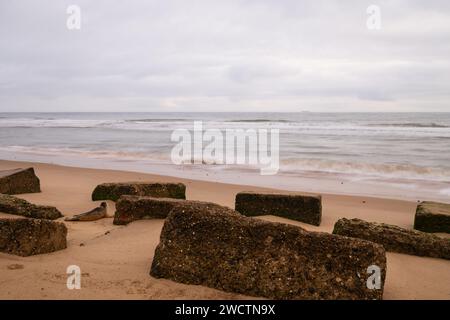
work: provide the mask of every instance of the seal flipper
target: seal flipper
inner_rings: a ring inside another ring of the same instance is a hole
[[[93,221],[101,219],[107,216],[107,206],[106,202],[102,202],[100,206],[94,209],[84,213],[65,218],[65,221]]]

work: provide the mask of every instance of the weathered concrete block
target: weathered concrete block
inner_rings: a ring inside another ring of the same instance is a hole
[[[67,234],[67,228],[63,223],[47,220],[23,218],[0,218],[0,251],[8,254],[12,254],[22,256],[27,256],[52,252],[67,248],[66,238]]]
[[[337,221],[334,227],[333,233],[340,235],[368,240],[383,245],[387,251],[391,251],[413,255],[433,257],[437,258],[450,259],[450,239],[441,238],[434,235],[414,230],[409,230],[396,226],[380,223],[367,222],[359,219],[346,219],[344,218]]]
[[[217,206],[214,203],[190,200],[186,200],[169,198],[160,198],[140,196],[129,196],[125,195],[120,197],[116,204],[116,210],[113,223],[117,225],[125,225],[133,221],[145,219],[165,219],[173,209],[176,206],[181,208],[178,210],[188,209],[193,206],[197,206],[201,205],[206,206]]]
[[[52,220],[57,219],[63,216],[59,210],[54,207],[50,206],[45,206],[32,204],[25,200],[9,195],[0,194],[0,212],[32,218],[41,219],[47,219]]]
[[[186,188],[184,184],[180,183],[152,183],[131,182],[127,183],[107,183],[98,185],[94,190],[92,194],[92,201],[103,200],[109,200],[116,201],[123,195],[127,195],[146,196],[170,198],[185,199],[185,192]]]
[[[382,299],[386,269],[385,249],[380,245],[367,241],[324,233],[310,232],[296,226],[271,222],[245,217],[233,210],[218,205],[197,203],[190,206],[175,206],[166,219],[154,257],[150,273],[153,277],[164,278],[188,284],[202,285],[226,291],[275,299]],[[368,268],[375,265],[380,268],[380,289],[369,289],[367,285],[369,278]]]
[[[264,194],[249,192],[241,192],[236,195],[235,206],[235,210],[246,216],[250,216],[273,215],[299,221],[318,226],[320,225],[322,213],[321,196],[288,195],[289,194]]]
[[[113,223],[117,225],[124,225],[136,220],[152,218],[157,219],[165,219],[175,205],[186,202],[191,202],[186,200],[167,198],[144,197],[138,196],[125,196],[120,197],[116,204],[116,210]]]
[[[414,229],[420,230],[426,232],[441,232],[450,233],[450,204],[441,203],[435,202],[430,202],[426,201],[421,203],[417,207],[415,217],[414,225]]]
[[[33,168],[22,169],[21,168],[17,169],[0,171],[0,194],[13,194],[36,193],[41,192],[40,185],[40,180],[36,175]]]

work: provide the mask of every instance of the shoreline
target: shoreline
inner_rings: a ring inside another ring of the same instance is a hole
[[[0,288],[0,299],[245,299],[249,297],[220,291],[200,286],[186,285],[162,279],[154,279],[148,274],[164,219],[136,221],[126,226],[114,226],[111,219],[104,219],[93,222],[64,222],[68,228],[68,248],[49,254],[33,256],[24,258],[0,253]],[[18,195],[31,202],[56,206],[64,215],[71,215],[92,209],[97,203],[90,200],[91,192],[97,184],[106,182],[147,181],[182,182],[186,184],[187,199],[208,201],[234,208],[234,195],[240,191],[283,191],[278,189],[206,181],[127,171],[71,167],[52,164],[0,160],[0,170],[33,166],[41,181],[42,193]],[[384,299],[450,299],[450,261],[439,259],[406,255],[388,252],[387,256],[388,262]],[[317,227],[273,216],[265,216],[260,219],[297,225],[311,231],[331,232],[334,224],[339,218],[346,217],[392,224],[411,229],[417,202],[366,196],[339,195],[323,193],[323,217],[321,226]],[[66,267],[74,264],[80,266],[82,273],[82,290],[68,290],[66,286]],[[108,215],[114,215],[114,203],[108,201]],[[12,264],[22,265],[22,269],[9,269]],[[287,191],[291,193],[309,193]]]
[[[149,162],[126,158],[122,159],[101,158],[86,156],[62,154],[38,154],[31,152],[20,153],[18,158],[16,154],[9,158],[10,153],[6,153],[0,150],[0,161],[6,161],[28,163],[50,164],[68,167],[129,172],[181,179],[228,184],[233,184],[238,179],[241,185],[269,189],[316,194],[322,194],[365,197],[409,201],[427,201],[449,202],[450,196],[450,188],[443,189],[443,182],[396,178],[384,179],[353,176],[339,173],[306,171],[302,173],[293,174],[290,172],[280,171],[277,175],[259,175],[259,169],[255,168],[251,169],[231,166],[230,168],[211,165],[176,165],[163,162]]]

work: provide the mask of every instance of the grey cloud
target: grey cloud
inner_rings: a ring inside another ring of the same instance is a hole
[[[301,110],[322,111],[390,111],[422,110],[450,111],[450,5],[448,1],[391,0],[367,1],[233,0],[229,1],[183,0],[155,1],[96,1],[78,0],[72,1],[30,0],[0,2],[0,111],[111,111],[261,111],[297,111]],[[366,7],[373,3],[379,4],[382,11],[382,30],[372,32],[366,28]],[[66,7],[71,4],[80,5],[82,12],[82,30],[69,32],[66,27]]]

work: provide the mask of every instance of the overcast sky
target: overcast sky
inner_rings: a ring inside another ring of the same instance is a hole
[[[0,111],[247,111],[450,111],[450,1],[398,0],[378,1],[264,0],[146,1],[128,0],[72,1],[49,0],[10,1],[0,0]],[[67,7],[76,3],[81,9],[81,30],[70,30],[66,27]],[[381,8],[381,30],[368,30],[366,23],[369,16],[366,11],[372,3]]]

